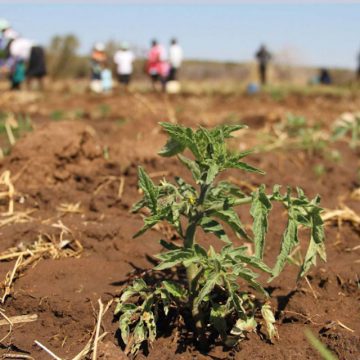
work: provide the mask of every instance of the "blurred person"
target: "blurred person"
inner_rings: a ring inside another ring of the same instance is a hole
[[[161,45],[154,39],[151,43],[151,48],[148,53],[146,69],[151,78],[152,82],[153,89],[156,90],[156,84],[160,81],[163,90],[165,92],[167,79],[169,74],[169,65],[167,59],[165,48]]]
[[[360,80],[360,53],[359,51],[358,58],[358,64],[357,75],[357,79]]]
[[[91,81],[90,86],[91,90],[97,93],[102,92],[102,86],[101,82],[102,78],[102,72],[105,64],[107,60],[107,56],[105,50],[105,45],[102,43],[96,43],[93,48],[91,53],[90,60]]]
[[[260,81],[262,85],[265,85],[267,81],[267,70],[268,64],[272,57],[270,53],[267,49],[265,45],[261,45],[260,49],[259,49],[255,55],[258,61],[259,65],[259,73]]]
[[[107,58],[105,50],[105,45],[102,43],[96,43],[93,48],[91,54],[90,59],[91,75],[91,79],[94,80],[100,80],[101,78],[101,73],[103,64],[107,61]]]
[[[4,60],[2,65],[3,71],[8,73],[13,87],[18,88],[25,78],[23,71],[24,65],[26,69],[25,73],[29,89],[33,79],[36,79],[39,85],[40,89],[43,89],[43,78],[47,75],[46,66],[45,53],[43,48],[32,41],[21,36],[11,27],[10,23],[3,19],[0,20],[1,39],[1,43],[0,47],[2,56]]]
[[[332,82],[331,76],[329,70],[325,68],[321,68],[319,72],[319,83],[325,85],[330,85]]]
[[[101,92],[106,93],[110,93],[112,89],[113,86],[112,73],[108,66],[107,67],[107,63],[103,63],[102,65],[101,76]]]
[[[129,49],[129,45],[124,41],[121,45],[120,50],[117,51],[114,56],[114,62],[117,68],[117,75],[119,83],[124,86],[125,90],[127,90],[130,83],[133,70],[133,63],[135,59],[133,52]]]
[[[25,81],[26,77],[26,66],[24,60],[20,60],[15,63],[14,67],[11,71],[9,78],[11,82],[11,90],[20,90],[21,88],[21,84]]]
[[[177,39],[173,38],[171,41],[169,51],[169,61],[170,65],[169,78],[168,76],[169,81],[173,81],[177,80],[178,73],[180,69],[183,59],[183,51],[181,47],[178,43]]]

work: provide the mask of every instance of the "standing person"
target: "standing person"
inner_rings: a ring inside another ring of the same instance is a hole
[[[260,80],[262,85],[265,85],[267,81],[267,70],[268,64],[271,59],[271,55],[269,51],[267,49],[265,45],[261,45],[260,49],[258,51],[255,55],[258,61],[259,65],[259,74]]]
[[[163,46],[159,44],[155,39],[151,43],[151,48],[148,54],[147,65],[147,72],[151,77],[153,89],[156,90],[156,86],[157,82],[160,82],[162,86],[162,90],[165,91],[166,87],[166,82],[168,77],[169,71],[169,65],[166,56],[166,52]]]
[[[172,81],[177,80],[177,76],[183,60],[183,51],[181,47],[178,43],[177,39],[173,38],[171,41],[169,51],[170,72],[169,73],[169,81]]]
[[[111,93],[113,85],[112,75],[112,71],[111,70],[107,65],[107,63],[103,63],[102,65],[101,76],[101,91],[106,94],[107,94]]]
[[[358,65],[357,74],[357,78],[360,82],[360,53],[359,51],[358,58]]]
[[[91,54],[90,59],[91,81],[90,86],[91,90],[97,93],[102,93],[102,82],[101,84],[102,76],[102,71],[107,60],[105,49],[105,45],[102,43],[96,43],[93,48]]]
[[[7,29],[2,28],[2,43],[6,44],[4,50],[6,60],[4,66],[10,74],[10,78],[15,72],[16,82],[19,83],[20,78],[22,82],[24,76],[22,73],[23,65],[26,64],[26,75],[29,89],[33,79],[37,79],[40,89],[43,89],[43,79],[46,75],[46,63],[44,49],[36,44],[31,40],[22,37],[8,25]]]
[[[120,50],[117,51],[114,56],[114,63],[116,64],[119,83],[124,86],[125,90],[127,90],[131,80],[131,76],[133,72],[133,63],[135,58],[133,52],[129,49],[129,45],[124,41],[121,45]]]

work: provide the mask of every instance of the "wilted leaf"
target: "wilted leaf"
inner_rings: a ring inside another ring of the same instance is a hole
[[[275,326],[275,318],[273,313],[269,304],[264,304],[261,309],[261,312],[266,324],[266,327],[269,338],[272,341],[279,338],[277,330]]]

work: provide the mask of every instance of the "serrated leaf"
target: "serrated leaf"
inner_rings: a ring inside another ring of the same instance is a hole
[[[206,177],[205,184],[209,185],[210,184],[213,182],[216,176],[219,172],[219,168],[217,164],[215,163],[211,163],[207,171],[207,175]]]
[[[185,149],[184,145],[180,143],[173,138],[170,138],[164,146],[158,153],[161,156],[166,157],[170,157],[176,155],[180,153]]]
[[[194,255],[191,251],[184,249],[177,249],[179,250],[175,250],[160,254],[156,255],[156,258],[160,259],[162,262],[153,269],[157,270],[162,270],[170,268],[180,264],[184,261],[192,258]]]
[[[148,201],[148,205],[151,210],[155,212],[157,207],[157,204],[158,190],[148,175],[142,167],[139,167],[138,170],[139,185],[140,187],[144,192],[145,197]]]
[[[233,230],[237,235],[241,236],[247,240],[251,241],[245,230],[243,225],[240,220],[236,212],[232,209],[227,209],[229,210],[211,210],[209,213],[210,216],[219,218],[220,219],[228,224]]]
[[[254,219],[252,229],[254,234],[255,254],[258,258],[262,259],[264,250],[265,242],[266,235],[268,230],[268,215],[272,207],[272,205],[265,193],[265,187],[263,184],[257,191],[253,193],[253,198],[250,213]]]
[[[194,307],[198,309],[201,303],[211,292],[215,286],[217,282],[219,275],[215,273],[212,273],[207,280],[204,285],[199,292],[197,297],[195,298],[194,303]]]
[[[185,127],[181,125],[163,122],[160,123],[160,124],[174,140],[180,144],[185,148],[189,148],[196,158],[201,158],[201,155],[198,148],[192,129],[188,128]]]
[[[263,261],[258,258],[254,256],[248,256],[244,254],[237,254],[235,257],[235,259],[240,260],[244,263],[251,265],[253,267],[263,271],[269,274],[273,273],[272,272],[272,271]]]
[[[230,168],[243,170],[248,172],[252,172],[261,174],[265,174],[265,172],[244,162],[239,162],[239,161],[237,162],[230,162],[225,164],[225,168]]]
[[[232,133],[241,129],[249,128],[247,127],[249,126],[242,124],[230,125],[226,125],[226,124],[221,126],[221,129],[223,133],[224,138],[229,138],[233,137],[231,135]]]
[[[147,202],[146,199],[141,199],[141,200],[137,202],[132,206],[131,211],[132,213],[136,213],[137,212],[141,209],[145,207],[146,207]]]
[[[183,298],[186,296],[186,292],[183,287],[173,282],[167,281],[166,280],[162,282],[162,283],[165,288],[170,294],[176,298]]]
[[[266,297],[269,297],[269,295],[262,285],[255,280],[258,275],[252,271],[248,268],[244,268],[238,267],[240,268],[234,268],[234,272],[248,282],[248,284],[252,286],[253,288]]]
[[[203,217],[201,220],[200,225],[205,232],[208,233],[212,233],[218,237],[218,238],[226,243],[231,243],[222,226],[222,225],[215,220],[209,217]]]
[[[134,238],[138,237],[143,234],[154,226],[160,221],[164,219],[164,218],[163,214],[155,214],[157,215],[150,216],[144,219],[144,221],[145,225],[137,232],[133,235],[133,239]]]
[[[178,157],[181,162],[190,170],[195,181],[197,182],[199,181],[201,176],[201,172],[199,167],[196,162],[180,154],[179,153]]]
[[[284,234],[282,238],[280,252],[277,258],[276,263],[273,269],[272,274],[273,274],[269,282],[273,279],[278,276],[284,267],[289,255],[294,247],[298,242],[297,231],[298,233],[298,226],[296,221],[290,217],[288,221],[287,227]]]
[[[323,226],[323,222],[321,217],[318,211],[315,211],[312,215],[311,220],[312,218],[312,223],[311,236],[309,246],[299,273],[299,278],[304,276],[308,271],[312,265],[316,265],[316,258],[318,254],[322,260],[326,262],[326,256],[324,240],[325,240],[325,236]]]

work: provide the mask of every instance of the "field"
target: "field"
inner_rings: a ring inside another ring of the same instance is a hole
[[[249,96],[229,85],[223,92],[204,86],[197,91],[195,85],[188,84],[183,94],[167,96],[146,91],[97,97],[69,84],[56,87],[45,93],[2,93],[0,100],[1,122],[0,144],[5,157],[1,160],[0,275],[2,303],[0,307],[0,354],[5,358],[50,359],[48,353],[35,344],[35,339],[62,359],[74,359],[89,344],[97,344],[98,359],[125,359],[120,346],[118,322],[113,315],[115,304],[111,300],[117,297],[128,280],[141,275],[150,276],[147,270],[154,265],[153,255],[160,252],[159,238],[177,242],[172,229],[165,222],[135,240],[131,237],[143,226],[142,214],[132,214],[129,209],[141,196],[138,189],[137,167],[142,164],[155,182],[180,174],[189,180],[176,160],[158,157],[157,153],[166,141],[166,135],[157,124],[161,121],[177,122],[191,127],[243,123],[250,127],[239,131],[231,142],[232,150],[256,149],[247,162],[266,171],[266,176],[251,174],[244,179],[241,172],[232,172],[226,176],[248,193],[263,182],[270,188],[275,184],[301,186],[311,198],[320,193],[326,235],[327,263],[318,262],[305,279],[295,283],[297,267],[289,263],[283,274],[268,286],[279,332],[279,340],[272,344],[260,333],[252,333],[233,350],[222,347],[220,341],[213,344],[207,354],[201,352],[194,346],[188,333],[182,324],[162,324],[162,330],[152,348],[138,354],[139,359],[322,359],[306,338],[304,330],[309,329],[340,359],[352,360],[359,359],[360,347],[359,299],[360,247],[360,144],[347,135],[333,142],[331,134],[335,122],[343,112],[356,112],[360,110],[360,93],[347,89],[270,89],[261,95]],[[264,262],[273,265],[286,219],[280,209],[275,208]],[[199,240],[203,244],[214,243],[213,237],[202,233]],[[246,213],[240,215],[244,224],[251,225],[251,217]],[[9,144],[8,127],[15,138],[15,144]],[[99,298],[109,311],[99,311]],[[9,124],[9,116],[16,120],[19,127]],[[242,244],[238,238],[232,238],[236,244]],[[95,331],[98,322],[100,332]]]

